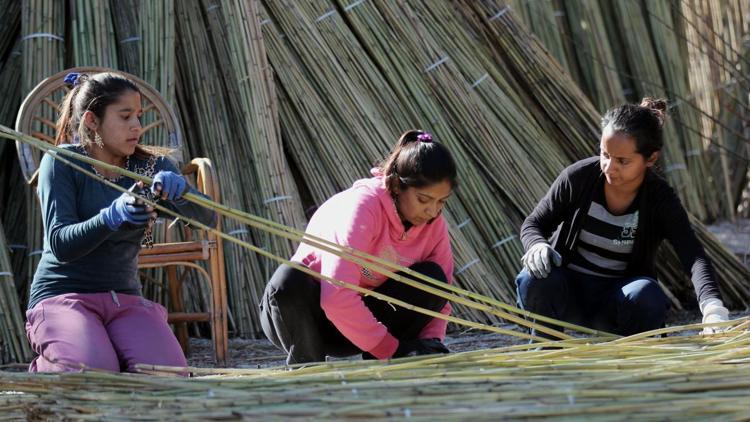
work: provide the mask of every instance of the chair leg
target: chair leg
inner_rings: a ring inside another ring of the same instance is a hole
[[[169,289],[170,303],[173,312],[184,312],[184,303],[182,299],[182,295],[181,284],[178,279],[177,274],[177,269],[172,266],[166,268]],[[189,353],[189,337],[186,322],[174,322],[175,330],[175,334],[182,348],[187,356]]]
[[[226,366],[227,362],[228,340],[228,330],[227,299],[223,261],[223,254],[218,250],[213,250],[210,255],[211,287],[212,292],[211,315],[211,322],[212,336],[214,347],[215,361],[222,366]]]

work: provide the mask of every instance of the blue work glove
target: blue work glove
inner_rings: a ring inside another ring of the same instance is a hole
[[[149,219],[156,217],[152,207],[147,205],[135,197],[132,196],[128,193],[123,193],[111,203],[108,207],[101,209],[100,213],[107,226],[113,231],[121,228],[132,229],[137,229],[145,226],[149,223]],[[130,188],[129,192],[136,192],[140,190],[139,184],[135,184]]]
[[[187,187],[187,181],[183,176],[171,171],[160,171],[155,176],[151,186],[151,190],[155,197],[171,201],[181,198],[185,192]]]

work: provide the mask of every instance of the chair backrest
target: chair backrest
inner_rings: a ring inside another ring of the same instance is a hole
[[[65,70],[49,77],[40,82],[27,96],[20,107],[15,128],[18,131],[48,142],[53,143],[56,135],[55,121],[60,112],[60,102],[69,89],[64,82],[65,77],[71,72],[90,74],[105,72],[121,74],[135,83],[141,93],[143,103],[144,121],[151,122],[145,125],[143,130],[144,134],[157,128],[163,128],[169,137],[163,145],[175,151],[179,160],[182,149],[182,137],[179,123],[173,111],[160,94],[151,85],[139,78],[125,72],[99,67],[78,67]],[[31,180],[40,163],[41,155],[27,144],[16,142],[22,172],[27,182]]]

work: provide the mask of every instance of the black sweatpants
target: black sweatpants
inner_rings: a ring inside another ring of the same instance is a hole
[[[354,355],[363,352],[341,333],[326,316],[320,305],[321,284],[309,275],[288,265],[281,265],[273,275],[266,288],[260,305],[261,311],[261,323],[264,333],[272,343],[287,352],[287,364],[323,361],[328,356],[341,357]],[[390,333],[400,341],[416,339],[423,328],[428,324],[432,317],[394,305],[370,296],[366,296],[362,299],[378,321],[384,324]],[[447,300],[391,279],[388,279],[381,285],[375,291],[410,304],[438,312],[445,306]],[[410,266],[412,270],[446,283],[447,278],[440,266],[432,262],[421,262]]]

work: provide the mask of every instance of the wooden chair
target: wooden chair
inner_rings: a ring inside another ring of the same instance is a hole
[[[175,325],[176,336],[187,353],[189,344],[187,322],[205,321],[210,324],[215,360],[222,365],[226,365],[228,339],[226,278],[222,242],[215,234],[201,230],[194,230],[189,234],[186,229],[184,239],[198,239],[178,242],[171,241],[172,236],[168,230],[165,243],[155,243],[151,249],[142,249],[139,258],[139,268],[164,268],[167,275],[170,305],[169,322]],[[178,122],[172,110],[157,91],[143,80],[127,73],[99,67],[80,67],[66,70],[49,77],[38,84],[22,103],[16,122],[16,130],[53,144],[55,129],[54,119],[59,113],[59,104],[62,98],[69,90],[64,83],[65,76],[71,72],[86,74],[105,72],[120,73],[138,85],[144,104],[144,115],[150,112],[155,114],[153,122],[143,128],[144,133],[157,127],[163,127],[169,135],[168,147],[180,151],[182,144],[181,134]],[[185,312],[182,296],[182,282],[189,269],[194,269],[209,286],[208,312]],[[220,200],[218,179],[212,163],[208,158],[195,158],[181,170],[190,179],[194,177],[196,188],[216,201]],[[17,147],[20,162],[24,176],[28,182],[34,183],[34,176],[42,156],[28,145],[18,142]],[[205,269],[195,262],[205,262]],[[183,269],[182,275],[178,274],[179,267]]]

